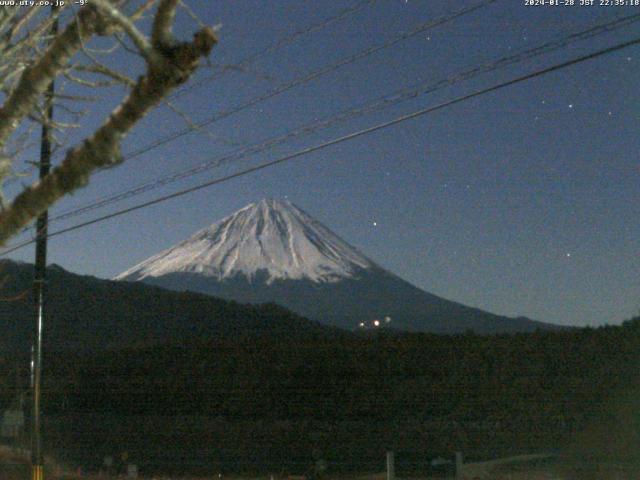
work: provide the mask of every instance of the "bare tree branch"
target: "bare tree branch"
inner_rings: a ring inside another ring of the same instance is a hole
[[[172,28],[173,21],[179,1],[180,0],[160,0],[160,2],[153,24],[151,36],[152,43],[156,49],[162,49],[170,46],[173,41]]]
[[[197,67],[200,59],[207,56],[217,41],[213,28],[204,28],[195,34],[192,42],[178,43],[169,48],[163,43],[161,61],[148,62],[146,74],[139,79],[129,95],[122,104],[115,109],[103,125],[80,145],[68,152],[63,162],[41,181],[24,189],[0,215],[0,244],[4,244],[8,238],[17,233],[32,220],[63,196],[86,185],[90,174],[97,169],[115,164],[121,161],[120,146],[122,140],[133,126],[177,86],[186,81]],[[161,3],[165,15],[173,19],[171,4],[177,3],[169,0]],[[163,31],[162,36],[171,31],[165,29],[166,16],[157,26],[154,22],[154,32]],[[3,120],[0,116],[0,128]]]
[[[152,57],[154,55],[154,51],[147,39],[137,28],[132,21],[115,7],[113,5],[109,0],[92,0],[93,4],[97,6],[102,11],[112,20],[122,28],[122,29],[131,39],[145,59],[149,61],[155,61]]]
[[[95,31],[92,21],[97,21],[91,10],[84,8],[81,13],[77,22],[73,22],[55,38],[42,57],[34,64],[26,68],[22,74],[17,86],[11,93],[0,109],[0,148],[4,147],[8,138],[18,127],[21,121],[28,115],[47,88],[52,79],[68,64],[70,60],[80,47],[82,37],[91,34]]]
[[[131,21],[136,21],[140,19],[144,14],[147,11],[155,4],[157,0],[148,0],[138,8],[130,17]]]
[[[131,87],[135,85],[136,81],[129,77],[105,66],[105,65],[98,63],[94,65],[89,66],[85,65],[78,65],[74,66],[75,70],[88,72],[105,76],[111,78],[117,82]]]

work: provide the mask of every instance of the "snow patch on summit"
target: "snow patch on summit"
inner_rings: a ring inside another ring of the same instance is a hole
[[[173,273],[194,273],[216,278],[220,280],[241,274],[250,278],[263,271],[268,273],[268,284],[277,279],[308,279],[314,282],[334,282],[355,276],[359,270],[373,268],[375,264],[327,228],[290,202],[269,199],[248,205],[235,213],[202,230],[183,242],[148,259],[117,276],[115,280],[140,280],[151,277],[158,277]]]

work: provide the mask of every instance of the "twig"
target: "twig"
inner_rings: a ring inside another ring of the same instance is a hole
[[[217,41],[216,37],[211,29],[205,28],[196,33],[192,42],[182,43],[171,50],[161,63],[152,62],[148,64],[146,74],[140,78],[125,101],[117,107],[99,129],[79,146],[69,151],[61,164],[42,180],[27,188],[18,195],[7,209],[0,214],[0,244],[4,243],[9,237],[18,232],[34,218],[63,196],[80,188],[87,184],[89,176],[93,171],[121,162],[120,145],[122,140],[133,127],[138,122],[172,90],[188,79],[197,67],[201,57],[207,56]]]
[[[119,25],[122,29],[131,39],[145,59],[150,62],[155,61],[154,55],[155,55],[151,45],[146,38],[137,28],[133,22],[116,8],[113,5],[109,0],[91,0],[95,6],[108,16],[112,21]]]

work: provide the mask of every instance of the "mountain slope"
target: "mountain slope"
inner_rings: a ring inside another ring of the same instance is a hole
[[[192,273],[221,280],[233,277],[239,273],[251,280],[258,272],[267,271],[266,284],[278,279],[307,279],[317,282],[332,282],[351,277],[357,270],[370,268],[374,264],[324,226],[291,203],[272,200],[264,200],[256,204],[251,204],[207,228],[202,230],[183,242],[152,257],[120,275],[116,279],[140,280],[175,273]]]
[[[46,351],[66,349],[95,351],[138,345],[150,345],[170,341],[177,342],[199,338],[230,338],[251,340],[262,336],[278,338],[283,334],[315,338],[342,336],[342,332],[307,320],[281,307],[274,305],[252,306],[238,304],[200,294],[170,291],[144,284],[130,284],[77,275],[54,265],[48,268],[46,315],[44,330]],[[0,310],[0,352],[29,350],[34,321],[32,295],[33,265],[5,260],[0,262],[0,276],[2,283]]]
[[[246,207],[199,232],[183,242],[148,259],[119,275],[116,280],[139,281],[181,291],[189,290],[244,302],[258,303],[275,302],[313,320],[351,330],[379,324],[402,330],[442,333],[456,333],[471,330],[481,333],[529,331],[555,326],[522,318],[515,319],[499,316],[444,299],[419,289],[379,266],[292,203],[274,200],[263,200]]]

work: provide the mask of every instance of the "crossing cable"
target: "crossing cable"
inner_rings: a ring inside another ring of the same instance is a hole
[[[561,49],[576,41],[583,40],[629,25],[640,20],[640,14],[635,14],[610,21],[527,50],[463,71],[431,84],[418,83],[378,98],[364,105],[340,112],[317,122],[305,125],[279,136],[272,137],[264,141],[235,151],[229,154],[213,159],[190,168],[174,172],[136,186],[97,200],[90,204],[63,212],[51,218],[50,222],[63,220],[133,197],[178,181],[267,150],[304,135],[308,135],[354,118],[385,109],[405,101],[414,99],[421,95],[432,93],[438,90],[495,70]]]
[[[145,146],[124,155],[124,161],[132,159],[202,128],[253,106],[287,91],[296,86],[307,83],[326,74],[379,51],[390,47],[432,28],[442,25],[494,3],[500,0],[485,0],[474,5],[450,13],[428,22],[423,23],[408,32],[395,37],[389,41],[370,47],[355,54],[344,58],[333,64],[326,66],[307,75],[296,79],[270,92],[224,111],[194,125],[160,138]]]
[[[410,31],[399,35],[383,43],[369,47],[352,55],[346,57],[334,63],[314,71],[302,77],[297,78],[275,89],[215,115],[194,125],[160,138],[145,146],[124,155],[127,160],[132,159],[179,138],[252,107],[262,102],[277,96],[290,90],[297,86],[305,84],[380,51],[384,50],[433,28],[443,25],[487,6],[500,0],[484,0],[476,4],[442,16],[434,20],[423,23]]]
[[[212,186],[226,182],[276,165],[281,164],[330,147],[422,116],[502,89],[535,78],[636,45],[640,44],[640,36],[638,38],[622,43],[539,70],[496,85],[473,92],[436,105],[415,111],[395,118],[333,139],[298,151],[268,162],[176,192],[148,201],[84,222],[48,234],[48,238],[54,237],[73,231],[164,202]],[[0,256],[4,256],[34,242],[34,240],[29,240],[13,246],[0,252]]]
[[[343,9],[334,16],[325,19],[318,23],[301,30],[298,30],[268,46],[241,59],[236,65],[242,67],[254,62],[261,57],[268,55],[293,42],[303,36],[317,32],[338,21],[363,9],[370,4],[374,3],[379,0],[363,0],[353,6]],[[188,85],[174,93],[171,97],[173,99],[180,97],[199,87],[204,84],[221,77],[231,70],[227,69],[213,74],[194,82],[190,82]]]
[[[233,115],[286,92],[299,85],[303,85],[352,63],[418,35],[430,29],[443,25],[498,1],[500,0],[485,0],[476,4],[442,16],[434,20],[423,23],[406,33],[401,34],[388,41],[378,45],[372,46],[315,71],[284,84],[279,87],[260,96],[251,99],[241,104],[218,113],[207,119],[160,138],[138,149],[124,154],[124,160],[130,160],[180,138]]]
[[[345,8],[341,10],[335,15],[325,19],[304,29],[298,30],[288,35],[281,38],[274,43],[245,57],[238,62],[236,70],[241,67],[251,63],[263,56],[270,54],[289,44],[293,43],[300,37],[317,32],[332,24],[360,11],[368,5],[380,1],[378,0],[363,0],[351,7]],[[186,94],[190,91],[204,84],[221,77],[228,73],[232,69],[227,69],[202,79],[193,82],[189,82],[186,86],[170,95],[168,100],[173,100]],[[21,176],[28,174],[33,170],[29,168],[18,173],[17,176],[4,182],[5,186],[12,184]]]

